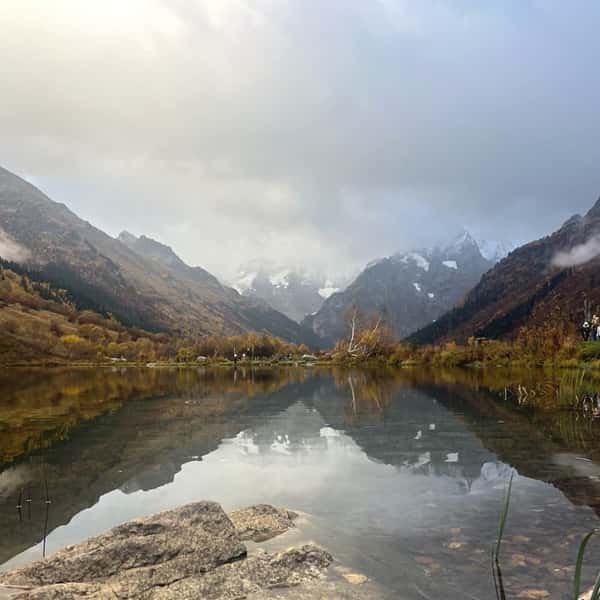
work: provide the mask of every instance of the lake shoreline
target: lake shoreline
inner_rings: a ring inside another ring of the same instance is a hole
[[[288,359],[241,360],[235,361],[224,358],[209,359],[201,361],[131,361],[123,359],[107,360],[76,360],[23,360],[0,362],[0,368],[77,368],[82,367],[95,368],[106,367],[171,368],[231,368],[240,367],[251,368],[304,367],[308,368],[323,367],[364,368],[370,369],[377,368],[399,369],[416,368],[454,368],[479,370],[492,369],[544,369],[567,370],[585,369],[591,371],[600,371],[600,361],[596,360],[583,361],[563,360],[559,361],[537,360],[497,360],[464,362],[419,360],[414,358],[398,361],[385,357],[367,359],[351,358],[318,358],[314,360]]]

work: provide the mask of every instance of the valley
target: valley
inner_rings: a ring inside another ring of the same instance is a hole
[[[367,0],[1,0],[0,203],[0,600],[600,600],[600,77],[600,3]]]
[[[592,365],[600,356],[594,345],[580,345],[578,326],[599,309],[596,254],[579,259],[581,253],[600,233],[600,210],[597,204],[583,216],[574,216],[550,236],[511,250],[504,244],[476,241],[467,230],[448,244],[401,253],[373,261],[348,284],[298,270],[248,266],[232,289],[201,267],[190,267],[168,246],[143,235],[137,237],[126,231],[112,239],[14,174],[0,170],[0,220],[3,254],[0,258],[0,323],[4,331],[0,344],[1,364],[103,364],[112,362],[186,364],[202,361],[299,360],[303,356],[335,364],[368,360],[392,364],[555,364],[563,366]]]

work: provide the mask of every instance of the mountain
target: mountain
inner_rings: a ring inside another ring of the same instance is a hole
[[[339,289],[344,284],[335,282],[322,274],[309,272],[305,269],[261,264],[262,265],[247,265],[242,269],[231,286],[244,296],[257,298],[265,301],[271,306],[295,321],[300,322],[308,315],[312,314],[319,310],[325,300]]]
[[[575,214],[551,235],[519,247],[496,265],[466,297],[463,303],[436,322],[416,333],[411,339],[418,343],[435,343],[450,339],[463,342],[469,337],[510,338],[516,336],[522,326],[536,326],[558,322],[575,330],[585,318],[584,302],[588,302],[592,310],[597,311],[600,303],[600,199],[584,217]]]
[[[483,257],[494,264],[495,264],[507,256],[516,248],[515,244],[504,241],[486,240],[476,240]]]
[[[116,240],[78,217],[63,204],[55,203],[31,184],[0,167],[0,257],[24,263],[46,281],[59,288],[67,289],[79,307],[112,314],[124,324],[154,331],[186,332],[199,335],[208,334],[232,335],[250,330],[268,333],[290,341],[312,343],[315,337],[292,320],[257,299],[242,297],[234,290],[223,285],[203,268],[187,266],[170,248],[144,236],[137,238],[126,233]]]
[[[126,231],[124,231],[116,238],[127,246],[137,254],[155,263],[160,267],[164,267],[184,278],[204,286],[218,290],[224,289],[216,277],[201,267],[189,267],[172,249],[172,248],[144,235],[137,237]]]
[[[306,318],[304,324],[330,343],[348,334],[346,321],[349,311],[355,307],[364,313],[381,315],[396,335],[403,338],[438,318],[458,302],[479,280],[483,274],[492,267],[493,263],[482,256],[479,246],[469,233],[465,232],[446,247],[402,253],[370,263],[345,291],[333,294],[316,314]]]

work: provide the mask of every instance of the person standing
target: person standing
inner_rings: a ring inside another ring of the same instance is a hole
[[[592,318],[591,325],[591,330],[590,332],[592,341],[597,341],[598,337],[598,328],[600,324],[600,319],[595,313]]]
[[[581,332],[582,332],[582,337],[585,342],[589,341],[590,331],[590,322],[586,320],[583,324]]]

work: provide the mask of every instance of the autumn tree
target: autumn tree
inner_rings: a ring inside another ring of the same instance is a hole
[[[354,307],[346,314],[348,337],[336,346],[336,351],[341,351],[353,358],[366,359],[391,353],[394,342],[394,337],[389,327],[380,315],[375,315],[366,316],[360,312],[358,308]]]

